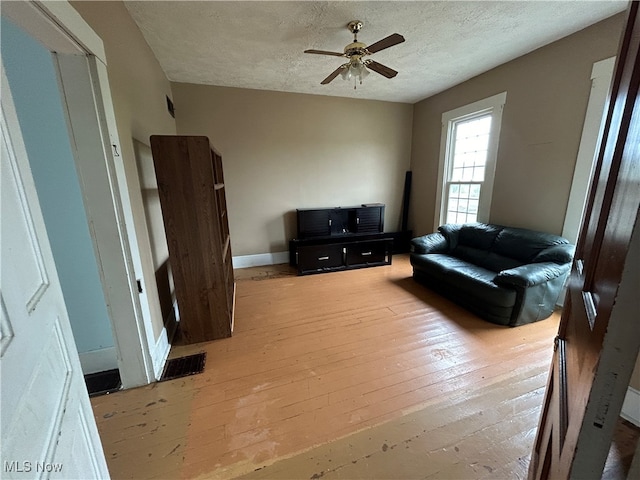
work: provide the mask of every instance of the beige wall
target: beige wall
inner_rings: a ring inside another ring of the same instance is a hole
[[[411,164],[414,186],[412,193],[410,219],[415,233],[421,234],[433,231],[442,113],[504,91],[507,95],[502,121],[490,218],[490,222],[542,230],[557,234],[561,233],[591,85],[590,76],[593,63],[615,55],[624,21],[624,14],[620,14],[496,68],[415,105]]]
[[[386,203],[385,231],[396,231],[399,226],[404,175],[409,168],[412,126],[412,105],[386,102],[186,84],[173,84],[178,134],[206,135],[223,157],[233,256],[280,252],[288,250],[288,240],[296,236],[295,208],[345,206],[376,202]]]
[[[122,2],[86,2],[70,2],[84,19],[103,40],[106,52],[108,73],[118,130],[122,159],[126,171],[128,188],[132,206],[138,244],[141,256],[143,271],[143,281],[149,301],[154,333],[154,338],[158,339],[163,327],[163,321],[155,273],[167,258],[165,238],[150,242],[148,223],[162,222],[161,217],[147,219],[133,141],[138,140],[148,146],[150,134],[175,134],[175,120],[167,113],[165,95],[171,96],[171,86],[155,57]],[[143,162],[153,161],[149,155]]]

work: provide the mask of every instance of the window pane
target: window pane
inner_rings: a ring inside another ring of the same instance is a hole
[[[484,181],[484,174],[485,170],[484,167],[473,167],[473,169],[472,180],[480,182]]]
[[[476,184],[477,185],[472,185],[470,188],[470,193],[469,197],[473,199],[479,199],[480,195],[481,186]]]

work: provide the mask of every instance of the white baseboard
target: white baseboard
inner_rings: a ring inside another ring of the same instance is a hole
[[[626,394],[621,413],[622,418],[640,427],[640,391],[637,390],[629,386]]]
[[[161,332],[152,352],[152,360],[154,369],[154,373],[156,380],[159,380],[162,375],[171,347],[170,339],[174,334],[177,327],[177,321],[179,321],[179,311],[177,306],[177,302],[174,302],[172,310],[169,316],[174,317],[176,321],[170,318],[165,321],[165,325],[174,325],[174,327],[171,332],[168,332],[165,326]]]
[[[80,353],[79,356],[83,374],[87,374],[100,372],[119,368],[118,367],[116,347],[109,347],[101,349]]]
[[[236,256],[232,258],[233,267],[237,269],[257,266],[272,265],[285,263],[289,263],[289,251],[284,252],[269,253],[241,256]]]
[[[170,351],[171,345],[169,342],[166,328],[163,328],[155,345],[154,350],[152,353],[152,361],[156,380],[159,380],[162,374],[168,356]]]

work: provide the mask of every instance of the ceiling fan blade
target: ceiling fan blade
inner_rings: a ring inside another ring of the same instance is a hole
[[[345,68],[345,65],[341,65],[321,82],[322,85],[325,85],[329,83],[333,80],[340,74],[342,69]]]
[[[319,50],[309,49],[311,50],[305,50],[304,53],[318,54],[323,55],[337,56],[344,57],[345,55],[344,53],[334,52]]]
[[[372,60],[367,60],[369,61],[364,62],[366,67],[388,78],[392,78],[396,76],[398,72],[384,65]]]
[[[367,47],[368,53],[374,53],[390,47],[396,45],[405,41],[404,37],[399,34],[395,33]]]

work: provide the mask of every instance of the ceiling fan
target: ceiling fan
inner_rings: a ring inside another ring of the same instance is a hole
[[[370,59],[362,59],[366,56],[406,41],[402,35],[395,33],[369,46],[363,43],[358,41],[357,36],[363,26],[362,22],[357,19],[348,23],[347,27],[354,36],[354,41],[346,46],[343,53],[311,49],[303,51],[305,53],[345,57],[350,61],[340,66],[321,82],[322,86],[328,84],[340,74],[347,80],[354,78],[362,84],[362,79],[368,75],[368,68],[373,71],[388,78],[392,78],[396,76],[398,72],[382,64]]]

